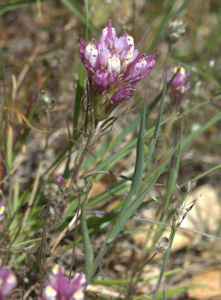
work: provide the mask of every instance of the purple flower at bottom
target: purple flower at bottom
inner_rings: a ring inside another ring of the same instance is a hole
[[[128,100],[133,96],[136,91],[135,86],[138,82],[149,74],[152,70],[155,64],[155,52],[149,56],[139,53],[135,46],[133,37],[126,33],[119,37],[116,36],[116,31],[112,26],[111,21],[109,21],[108,26],[102,30],[99,41],[93,39],[91,42],[87,43],[82,39],[80,39],[80,57],[87,70],[90,86],[90,98],[91,104],[95,111],[96,117],[101,120],[108,116],[115,107],[118,104]]]
[[[11,295],[13,291],[17,284],[17,280],[15,276],[12,272],[12,271],[5,269],[7,268],[0,267],[0,300],[2,300]]]
[[[49,276],[49,278],[45,283],[46,286],[43,291],[43,299],[39,298],[39,300],[83,300],[84,298],[84,291],[86,287],[86,278],[84,274],[85,273],[76,273],[72,279],[70,280],[65,276],[63,274],[63,270],[62,266],[56,264]]]
[[[172,74],[173,75],[169,76],[168,75],[167,82],[170,82],[174,75],[175,73],[176,75],[170,85],[167,90],[168,93],[174,100],[179,101],[183,97],[185,93],[190,87],[190,82],[185,81],[187,80],[187,79],[190,75],[190,73],[186,73],[185,69],[181,66],[179,66],[172,69],[170,69],[170,71]]]

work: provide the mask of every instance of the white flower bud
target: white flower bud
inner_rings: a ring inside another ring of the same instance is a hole
[[[85,49],[85,58],[88,60],[92,67],[94,67],[96,63],[98,55],[98,51],[96,47],[93,43],[89,43]]]
[[[108,59],[108,72],[110,73],[115,72],[119,74],[121,70],[121,63],[119,58],[112,56],[111,55]]]

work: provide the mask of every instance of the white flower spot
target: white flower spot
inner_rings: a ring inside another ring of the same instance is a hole
[[[89,43],[85,49],[85,56],[86,58],[90,63],[93,68],[95,66],[98,54],[98,51],[96,47],[93,43]]]
[[[74,296],[74,300],[82,300],[84,296],[83,292],[81,290],[77,290],[79,291],[75,292],[73,296]]]
[[[52,272],[54,275],[57,275],[59,271],[59,266],[60,265],[56,264],[53,269]]]
[[[130,47],[131,45],[131,50],[133,53],[134,49],[134,38],[133,37],[128,35],[127,38],[127,43]]]
[[[186,72],[184,68],[185,67],[180,67],[179,70],[181,75],[184,76],[185,76]],[[176,67],[173,69],[173,70],[175,74],[178,70],[178,67]]]
[[[56,296],[57,294],[56,290],[51,287],[52,286],[48,286],[45,288],[44,295],[45,299],[48,300],[56,300]]]
[[[121,64],[120,59],[114,56],[109,56],[108,61],[108,72],[110,73],[115,72],[119,74],[121,70]]]

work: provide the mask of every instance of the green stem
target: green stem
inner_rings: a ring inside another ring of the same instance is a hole
[[[90,283],[92,278],[92,273],[94,266],[93,260],[94,258],[93,250],[90,239],[88,229],[86,217],[86,200],[85,198],[81,206],[81,228],[82,232],[86,258],[85,259],[85,271],[87,279],[87,282]]]
[[[80,194],[79,193],[78,200],[78,204],[76,216],[74,232],[73,243],[73,248],[71,262],[69,276],[69,280],[71,280],[73,266],[74,266],[75,250],[76,246],[77,234],[78,227],[77,225],[79,217],[80,210],[81,198]]]

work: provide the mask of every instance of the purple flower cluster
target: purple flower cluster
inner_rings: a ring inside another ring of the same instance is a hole
[[[190,73],[186,73],[185,69],[181,66],[179,66],[169,70],[172,72],[172,75],[167,77],[167,82],[170,82],[175,73],[176,75],[168,88],[167,92],[175,101],[179,101],[184,95],[187,89],[188,90],[190,87],[190,82],[185,81],[187,80],[187,79],[190,75]]]
[[[4,205],[0,202],[0,222],[2,220],[4,215],[5,209]]]
[[[127,100],[131,98],[136,93],[135,85],[142,79],[150,73],[155,64],[155,53],[149,56],[145,56],[144,54],[139,54],[138,50],[135,47],[133,37],[125,33],[118,38],[115,30],[112,26],[111,20],[109,21],[108,26],[102,30],[99,41],[93,39],[92,42],[87,43],[82,39],[80,39],[80,57],[87,70],[91,89],[92,105],[97,111],[101,118],[106,116],[102,115],[105,110],[107,114],[114,109],[115,105]],[[99,110],[103,110],[100,115]]]
[[[44,289],[43,294],[43,299],[41,300],[83,300],[84,298],[84,291],[86,287],[86,278],[84,274],[82,273],[76,273],[72,279],[70,280],[65,276],[63,274],[63,270],[62,266],[58,265],[55,265],[55,266],[52,271],[53,272],[49,275],[49,279],[45,282],[46,286]]]
[[[11,295],[13,290],[16,286],[17,282],[17,280],[15,276],[11,271],[6,269],[7,268],[0,267],[0,300],[2,300]]]

